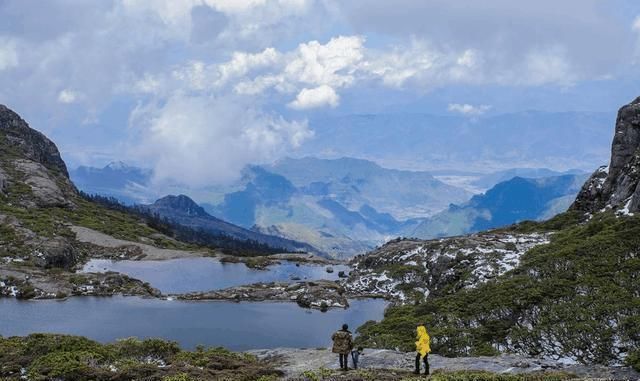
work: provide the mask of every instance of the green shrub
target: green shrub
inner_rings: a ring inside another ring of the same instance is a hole
[[[18,291],[16,295],[17,300],[18,299],[31,299],[35,297],[36,297],[36,291],[34,287],[31,284],[27,283],[23,283],[22,285],[18,286]]]
[[[118,358],[131,358],[140,360],[149,357],[161,359],[167,361],[180,352],[180,348],[176,342],[159,339],[155,338],[142,340],[135,338],[127,338],[116,341],[118,342],[108,345],[109,349],[113,351]]]
[[[635,370],[639,372],[640,372],[640,349],[637,349],[630,352],[625,360],[625,364],[631,367]]]
[[[58,378],[72,380],[94,380],[99,378],[106,372],[97,366],[105,359],[101,355],[87,351],[73,351],[71,352],[55,352],[47,354],[35,360],[28,369],[28,374],[31,380],[49,380]]]

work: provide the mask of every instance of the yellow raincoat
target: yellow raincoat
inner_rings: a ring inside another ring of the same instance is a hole
[[[421,355],[421,358],[423,358],[431,351],[430,346],[430,337],[425,327],[423,326],[417,326],[417,333],[416,337],[417,341],[415,343],[416,347],[416,351]]]

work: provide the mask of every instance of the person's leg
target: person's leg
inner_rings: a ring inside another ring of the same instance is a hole
[[[343,356],[340,352],[339,357],[340,369],[344,369],[344,361]]]
[[[420,361],[421,357],[419,353],[416,354],[415,365],[415,369],[414,373],[417,374],[419,374],[420,370]]]
[[[348,370],[348,354],[344,354],[343,357],[344,355],[344,369],[347,370]]]
[[[430,368],[428,360],[428,354],[426,354],[424,358],[425,374],[425,375],[429,375],[430,372]]]

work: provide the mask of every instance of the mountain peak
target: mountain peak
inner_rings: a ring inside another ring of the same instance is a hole
[[[61,173],[68,179],[68,172],[65,164],[61,157],[56,145],[43,134],[33,129],[16,113],[4,105],[0,105],[0,149],[4,142],[8,143],[6,148],[13,151],[17,150],[22,157],[39,163],[43,165],[47,168]]]
[[[126,162],[120,161],[113,161],[108,164],[103,168],[105,169],[109,169],[118,171],[119,170],[126,170],[131,168],[133,168],[125,163]]]
[[[153,205],[155,207],[170,209],[176,212],[180,212],[189,216],[198,216],[202,217],[209,216],[204,209],[189,197],[185,195],[168,195],[157,200]]]
[[[612,144],[610,166],[599,168],[584,185],[571,209],[592,213],[605,209],[622,210],[626,212],[640,212],[640,178],[638,174],[640,170],[640,96],[630,103],[620,108],[616,120],[615,133]]]

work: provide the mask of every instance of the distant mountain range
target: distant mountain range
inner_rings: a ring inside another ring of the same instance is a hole
[[[548,177],[533,179],[516,177],[498,184],[483,194],[474,196],[467,202],[461,205],[454,205],[419,224],[409,235],[417,238],[426,239],[467,234],[508,225],[526,220],[546,220],[559,213],[565,212],[574,200],[584,181],[588,178],[587,174]]]
[[[615,119],[614,113],[584,112],[553,112],[527,111],[516,113],[469,118],[465,116],[417,114],[392,114],[325,116],[310,119],[309,124],[315,133],[314,138],[306,142],[298,152],[300,156],[332,157],[354,157],[374,160],[387,167],[429,170],[435,168],[458,169],[464,168],[472,172],[491,172],[509,167],[538,167],[557,168],[560,162],[564,168],[578,168],[589,171],[608,161],[611,138],[610,125]]]
[[[177,222],[215,230],[216,224],[226,223],[251,232],[309,244],[318,251],[337,257],[347,257],[367,251],[383,242],[398,236],[417,236],[422,238],[464,233],[499,224],[509,224],[524,219],[537,219],[552,215],[554,211],[563,211],[578,190],[564,183],[554,185],[561,190],[551,191],[553,180],[522,180],[530,184],[548,184],[534,187],[527,193],[518,193],[517,182],[507,182],[481,196],[473,196],[467,189],[482,191],[505,178],[517,174],[535,177],[561,174],[547,169],[514,169],[485,174],[475,172],[441,171],[433,174],[422,171],[406,171],[383,168],[370,161],[348,158],[331,160],[312,158],[287,158],[271,165],[246,167],[239,182],[227,186],[196,189],[174,186],[171,193],[188,194],[200,201],[200,206],[194,203],[188,209],[198,212],[194,215],[185,215],[183,207],[167,207],[168,201],[172,206],[181,200],[162,198],[148,207],[164,216],[177,219]],[[113,196],[125,202],[145,204],[164,195],[155,195],[151,185],[152,172],[114,162],[101,169],[81,167],[71,172],[71,177],[79,188],[86,192]],[[517,213],[512,202],[530,193],[532,198],[522,200],[526,213]],[[546,200],[544,206],[532,205],[540,199]],[[500,194],[503,199],[491,195]]]
[[[70,176],[77,187],[83,191],[90,194],[96,194],[115,197],[123,203],[130,204],[147,201],[147,196],[150,192],[147,188],[153,173],[151,170],[126,165],[124,162],[112,162],[102,168],[97,168],[84,166],[80,166],[70,172]]]
[[[365,251],[405,230],[418,225],[419,218],[438,212],[453,202],[461,203],[472,195],[463,189],[443,183],[427,173],[385,169],[370,161],[351,159],[325,160],[306,158],[283,160],[271,166],[250,166],[245,169],[239,182],[225,187],[209,187],[195,190],[177,187],[171,192],[194,195],[209,214],[248,229],[308,243],[323,252],[336,256],[348,256]],[[151,172],[117,163],[109,165],[102,169],[81,167],[70,174],[79,188],[89,193],[98,193],[115,197],[127,202],[148,203],[149,199],[157,198],[151,186]],[[120,178],[113,178],[114,171],[123,173]]]

